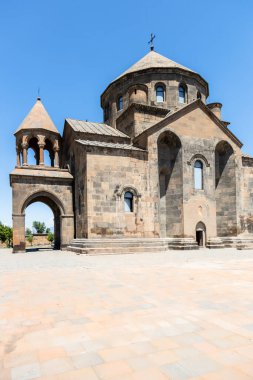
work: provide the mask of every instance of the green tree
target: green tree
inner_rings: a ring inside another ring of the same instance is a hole
[[[13,232],[12,228],[8,226],[4,225],[0,222],[0,239],[1,241],[6,243],[8,247],[10,247],[12,246]]]
[[[47,236],[47,240],[52,243],[54,239],[54,234],[50,231]]]
[[[32,234],[27,236],[27,240],[31,245],[32,246],[34,236]]]
[[[33,223],[33,227],[39,235],[40,234],[41,234],[45,232],[46,228],[46,226],[44,222],[34,221]]]
[[[28,236],[32,235],[32,232],[30,228],[26,228],[26,235]]]
[[[51,230],[49,229],[51,228],[46,228],[46,234],[49,234]]]

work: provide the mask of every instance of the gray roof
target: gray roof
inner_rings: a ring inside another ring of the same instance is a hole
[[[39,97],[31,110],[29,113],[25,118],[15,133],[16,133],[22,130],[37,129],[44,129],[51,132],[58,133],[59,135],[59,133],[56,127],[47,112],[40,99]]]
[[[82,140],[76,140],[76,142],[80,143],[80,144],[88,146],[92,146],[106,148],[111,148],[128,150],[135,151],[145,152],[145,150],[135,147],[131,145],[126,144],[114,143],[102,142],[98,141]]]
[[[124,72],[117,78],[115,80],[120,78],[127,74],[147,69],[154,68],[179,68],[187,71],[194,72],[194,71],[165,57],[161,55],[154,51],[151,51],[133,65],[127,70]]]
[[[129,138],[128,136],[116,129],[111,127],[106,124],[102,123],[97,123],[79,120],[67,118],[66,120],[71,127],[72,127],[75,132],[81,132],[90,134],[103,135],[118,137],[122,137]]]

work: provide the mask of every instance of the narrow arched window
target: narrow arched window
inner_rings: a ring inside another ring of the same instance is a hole
[[[201,94],[198,90],[197,95],[197,99],[200,99],[201,101],[202,96],[201,98]]]
[[[165,91],[163,87],[164,86],[157,86],[156,89],[156,102],[161,103],[165,101]]]
[[[108,103],[105,105],[104,112],[104,121],[108,120],[110,117],[110,107]]]
[[[196,160],[194,166],[194,188],[197,190],[202,190],[203,188],[203,164],[200,160]]]
[[[124,208],[125,212],[133,212],[133,193],[129,191],[127,191],[126,193],[125,191],[124,198]]]
[[[123,109],[123,97],[121,96],[119,96],[117,102],[117,109],[118,111]]]
[[[179,88],[179,103],[186,103],[186,90],[184,86],[182,85],[180,85]]]

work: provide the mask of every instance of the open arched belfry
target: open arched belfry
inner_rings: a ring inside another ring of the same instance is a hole
[[[11,175],[11,184],[13,192],[13,210],[14,252],[25,251],[25,208],[35,201],[43,201],[53,210],[55,223],[55,247],[82,253],[100,253],[155,251],[171,249],[190,249],[202,246],[218,248],[227,246],[246,245],[253,242],[253,158],[243,154],[241,150],[242,144],[229,128],[229,122],[222,120],[220,103],[207,103],[209,92],[208,83],[197,73],[155,52],[152,48],[148,54],[109,84],[101,96],[101,104],[104,114],[104,122],[98,123],[66,118],[62,137],[56,128],[39,99],[16,132],[17,165]],[[44,153],[49,156],[50,164],[45,165]],[[34,159],[31,165],[29,152],[33,153]]]

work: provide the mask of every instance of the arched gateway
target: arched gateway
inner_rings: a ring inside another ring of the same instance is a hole
[[[41,202],[50,207],[54,215],[55,245],[55,249],[65,249],[74,237],[74,222],[72,188],[73,177],[67,169],[60,168],[60,135],[39,99],[38,99],[30,113],[25,119],[15,134],[16,138],[17,154],[17,164],[10,176],[13,196],[13,252],[24,252],[26,244],[25,239],[25,210],[31,204],[37,202]],[[36,165],[30,165],[27,159],[27,152],[30,147],[33,150],[36,158]],[[50,149],[51,166],[44,166],[44,150]]]

